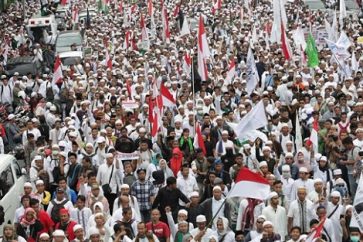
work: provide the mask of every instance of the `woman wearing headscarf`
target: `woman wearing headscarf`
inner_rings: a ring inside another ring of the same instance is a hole
[[[106,213],[105,213],[103,204],[100,202],[96,202],[93,206],[93,210],[94,212],[90,217],[87,224],[88,228],[96,226],[95,217],[96,214],[100,213],[104,214],[106,221],[109,220],[110,216]]]
[[[333,175],[332,171],[329,166],[329,163],[326,156],[323,156],[319,157],[315,157],[318,159],[312,159],[313,161],[312,166],[314,173],[314,179],[320,178],[324,183],[325,184],[332,180],[333,179]]]
[[[19,226],[17,226],[17,234],[21,236],[27,240],[27,242],[35,242],[39,234],[43,228],[43,226],[39,220],[37,218],[35,210],[31,208],[27,208],[24,213],[23,217],[21,218]]]
[[[102,213],[96,213],[94,217],[95,225],[95,227],[100,235],[101,240],[104,242],[112,242],[111,236],[113,233],[112,228],[110,228],[107,222],[106,216]]]
[[[183,154],[179,148],[177,147],[173,149],[172,158],[170,160],[170,167],[173,172],[174,176],[177,177],[177,174],[181,167],[183,162]]]
[[[3,236],[0,240],[0,242],[10,242],[15,241],[22,242],[26,242],[26,240],[22,237],[17,235],[16,231],[14,226],[10,224],[5,224],[3,228]]]
[[[152,162],[148,165],[146,173],[146,177],[151,179],[151,181],[153,181],[152,174],[155,171],[160,170],[159,163],[160,159],[162,159],[163,158],[161,154],[159,153],[154,153],[152,156],[151,161]]]
[[[218,229],[215,231],[214,231],[212,235],[214,235],[219,239],[216,241],[221,242],[234,242],[235,240],[235,235],[233,231],[231,229],[230,231],[228,219],[224,217],[219,217],[216,222],[216,226],[214,226]]]
[[[166,182],[166,179],[170,177],[174,177],[174,173],[173,173],[172,169],[170,169],[165,159],[161,159],[159,162],[159,166],[160,170],[162,170],[164,173],[164,178]]]

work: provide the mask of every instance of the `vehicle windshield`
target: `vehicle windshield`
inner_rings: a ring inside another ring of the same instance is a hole
[[[64,57],[66,58],[62,58],[62,60],[61,60],[63,65],[66,66],[74,65],[75,64],[79,62],[80,58],[78,57]]]
[[[59,37],[57,40],[56,48],[57,47],[70,47],[72,44],[76,44],[77,46],[82,45],[81,39],[80,36],[76,35],[78,36],[69,36]]]

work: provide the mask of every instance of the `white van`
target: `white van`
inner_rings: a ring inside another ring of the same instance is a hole
[[[45,29],[48,33],[51,32],[54,34],[57,33],[57,23],[54,14],[52,14],[48,16],[42,16],[38,14],[29,19],[26,26],[27,31],[29,36],[32,37],[35,42],[39,42],[44,36],[42,35]]]
[[[20,203],[19,198],[23,191],[23,186],[26,181],[25,172],[23,172],[18,162],[14,156],[10,155],[0,155],[0,204],[4,210],[4,222],[0,226],[0,236],[3,232],[3,226],[8,223],[13,224],[13,221],[16,209],[17,209]]]

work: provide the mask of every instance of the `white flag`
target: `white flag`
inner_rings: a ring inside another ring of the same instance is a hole
[[[353,51],[351,59],[351,70],[355,72],[357,72],[359,67],[359,64],[356,58],[355,52]]]
[[[362,233],[363,231],[363,176],[361,173],[360,177],[357,190],[355,196],[353,204],[351,223],[350,221],[350,227],[358,227]]]
[[[295,140],[296,150],[300,150],[303,146],[303,141],[301,131],[301,127],[300,123],[299,116],[298,112],[296,112],[296,120],[295,125],[296,123],[295,128],[296,128],[295,135]]]
[[[259,81],[259,78],[255,61],[253,53],[251,48],[249,48],[247,56],[247,62],[246,60],[247,70],[247,85],[246,90],[249,96],[252,93]]]
[[[184,36],[185,35],[189,35],[190,33],[190,31],[188,21],[186,17],[185,16],[183,23],[182,28],[180,32],[180,37]]]
[[[339,22],[341,31],[343,29],[344,19],[345,18],[347,17],[346,7],[345,2],[345,0],[340,0],[339,16]]]
[[[337,42],[336,43],[337,45],[346,48],[344,49],[348,49],[351,45],[351,42],[349,38],[344,31],[342,31],[340,36]]]
[[[239,138],[243,139],[244,135],[252,130],[255,130],[265,126],[269,123],[267,119],[264,104],[262,99],[254,108],[241,119],[236,128],[236,133]]]

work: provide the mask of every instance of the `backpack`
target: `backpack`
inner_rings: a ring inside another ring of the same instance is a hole
[[[52,86],[48,87],[49,82],[47,82],[46,87],[46,99],[48,102],[52,102],[54,99],[54,94]]]
[[[66,199],[61,203],[60,204],[56,203],[53,199],[51,202],[53,205],[52,211],[51,212],[51,216],[52,220],[56,223],[60,222],[60,217],[59,213],[62,208],[64,208],[64,206],[68,201],[68,199]]]
[[[59,165],[59,162],[58,165],[56,165],[52,171],[53,179],[54,177],[54,181],[56,184],[61,176],[61,173]],[[56,161],[57,163],[57,160],[53,160]]]

